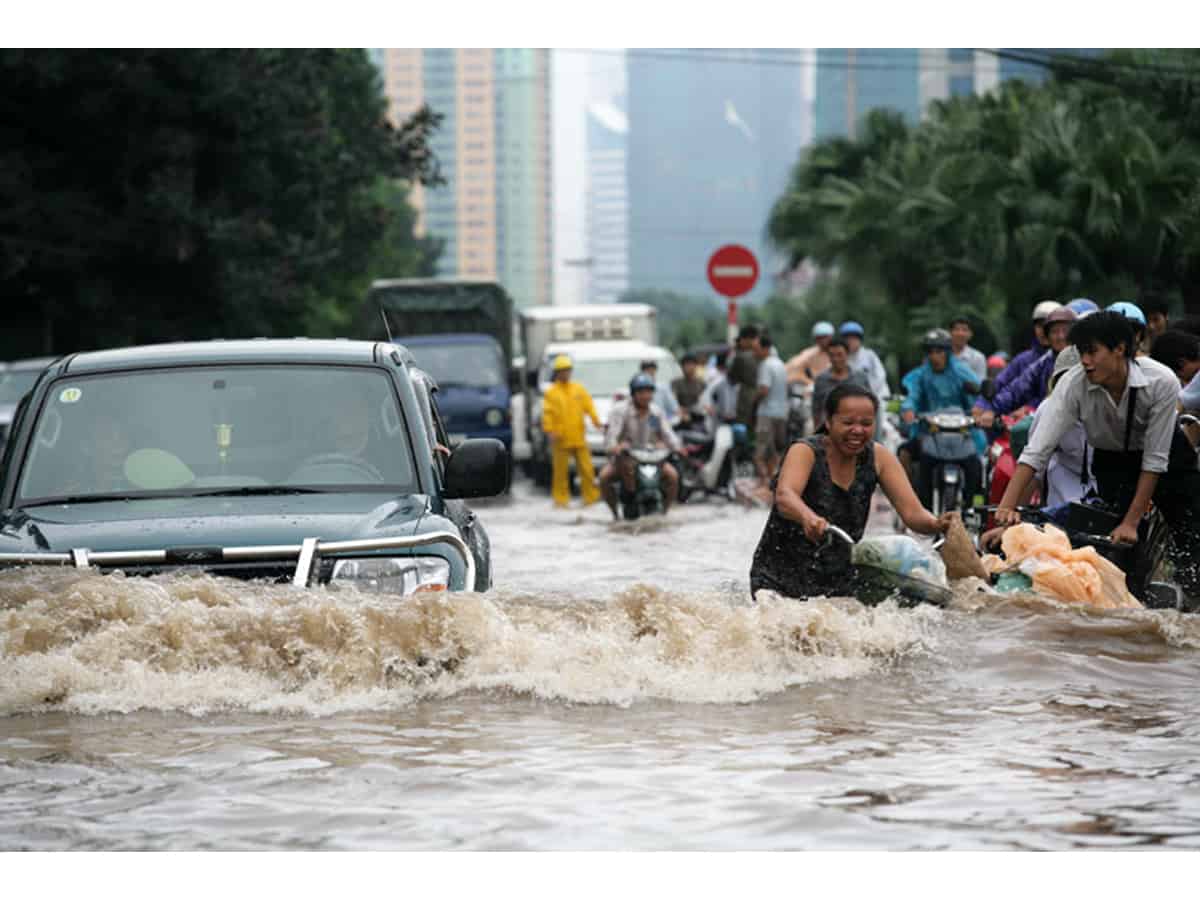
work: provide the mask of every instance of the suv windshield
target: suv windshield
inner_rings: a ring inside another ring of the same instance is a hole
[[[362,368],[291,365],[283,366],[220,366],[131,372],[60,379],[51,388],[40,411],[17,493],[23,505],[60,497],[187,495],[228,491],[387,490],[411,493],[417,489],[412,451],[393,389],[385,373]]]
[[[455,342],[443,345],[429,344],[406,345],[422,370],[431,375],[439,387],[459,386],[485,388],[506,384],[506,375],[499,348],[496,344]]]
[[[31,370],[5,371],[0,372],[0,406],[7,405],[16,405],[34,384],[41,373],[41,369],[29,369]]]

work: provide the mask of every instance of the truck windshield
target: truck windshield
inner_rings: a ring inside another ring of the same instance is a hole
[[[258,492],[376,490],[411,493],[417,488],[412,450],[395,393],[386,374],[371,369],[323,365],[284,365],[280,366],[218,366],[130,372],[60,379],[52,385],[40,410],[19,483],[18,497],[23,506],[65,497],[78,500],[107,496],[182,496],[224,492]]]
[[[627,393],[630,380],[639,372],[642,357],[632,358],[594,359],[575,359],[572,379],[582,384],[594,398],[619,393]],[[660,384],[667,385],[682,374],[678,364],[669,359],[659,361],[659,370],[656,381]],[[550,381],[553,375],[549,361],[542,366],[541,380],[544,384]]]
[[[506,369],[502,361],[499,347],[492,343],[474,343],[456,342],[444,344],[406,344],[420,368],[431,375],[440,388],[453,387],[490,388],[507,384]]]

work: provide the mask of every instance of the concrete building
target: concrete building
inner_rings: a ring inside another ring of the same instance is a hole
[[[550,71],[548,51],[535,49],[385,49],[368,51],[380,67],[392,119],[398,122],[425,103],[446,117],[431,142],[448,184],[434,189],[416,188],[413,199],[420,214],[419,229],[447,241],[438,269],[438,275],[498,280],[520,306],[550,304],[552,291],[551,167],[550,146]]]

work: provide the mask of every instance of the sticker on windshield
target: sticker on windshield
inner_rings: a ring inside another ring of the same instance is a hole
[[[82,396],[82,391],[74,387],[69,387],[62,390],[59,396],[60,402],[64,404],[72,404],[78,402]]]

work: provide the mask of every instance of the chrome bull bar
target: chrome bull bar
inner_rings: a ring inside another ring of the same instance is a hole
[[[295,558],[297,563],[291,583],[300,587],[309,587],[321,556],[381,550],[406,549],[441,543],[450,544],[465,562],[465,590],[475,590],[476,567],[469,547],[459,534],[448,531],[438,531],[420,535],[336,541],[323,541],[313,537],[307,538],[299,545],[270,545],[235,547],[184,547],[156,550],[126,551],[91,551],[85,548],[77,548],[67,552],[17,553],[0,553],[0,566],[25,565],[59,565],[85,569],[95,565],[114,566],[177,563],[182,566],[221,562],[240,562],[277,559],[285,560]]]

